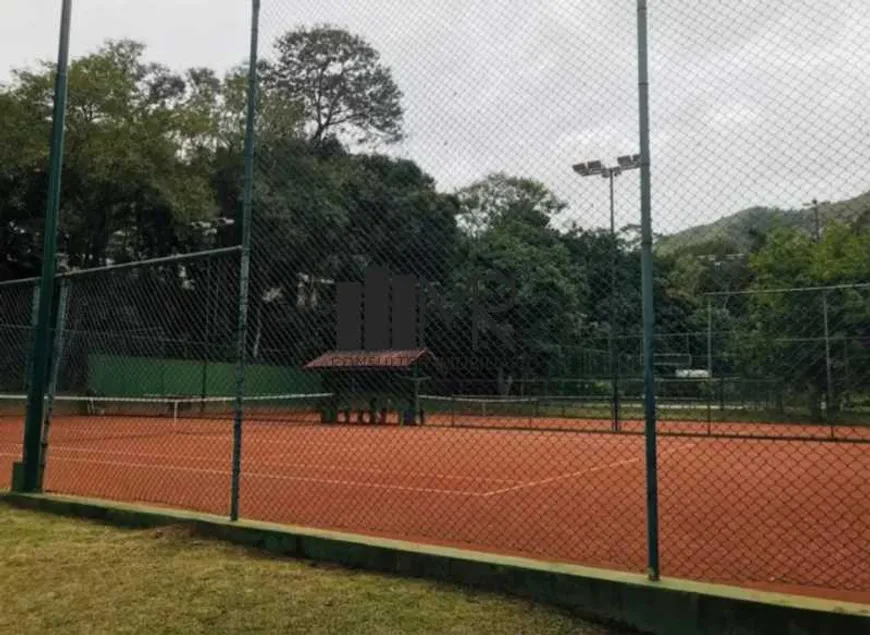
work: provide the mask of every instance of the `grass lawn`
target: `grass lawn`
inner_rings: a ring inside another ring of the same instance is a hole
[[[496,595],[467,591],[443,584],[399,578],[286,559],[197,537],[180,528],[128,530],[0,506],[0,633],[306,633],[456,633],[616,635],[625,631],[593,625],[562,611]]]

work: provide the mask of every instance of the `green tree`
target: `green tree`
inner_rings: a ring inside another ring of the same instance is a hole
[[[130,260],[182,251],[192,222],[212,217],[216,211],[203,138],[210,133],[208,116],[195,116],[193,94],[206,83],[194,72],[186,78],[144,60],[144,46],[132,41],[111,42],[71,64],[61,228],[64,237],[61,246],[71,267],[90,267],[112,261]],[[27,216],[44,205],[47,162],[46,125],[50,119],[54,73],[52,65],[43,62],[36,70],[18,70],[2,93],[4,107],[29,123],[27,139],[43,138],[42,144],[17,138],[25,133],[5,129],[0,134],[0,145],[10,148],[3,170],[8,195],[3,197],[4,219],[8,216],[16,223],[15,231],[35,237],[39,232],[42,214]],[[40,199],[44,202],[27,210],[24,205]]]
[[[440,310],[430,324],[429,332],[441,356],[455,362],[458,372],[465,371],[467,377],[485,381],[490,390],[508,391],[515,378],[526,376],[543,377],[563,370],[572,349],[578,343],[582,319],[581,306],[587,291],[580,267],[572,261],[570,252],[550,223],[553,215],[566,206],[538,181],[495,174],[457,193],[460,204],[459,218],[463,234],[458,247],[456,263],[439,299]]]
[[[849,391],[860,387],[859,379],[870,376],[865,342],[870,330],[870,309],[867,302],[867,290],[848,286],[866,283],[870,278],[870,231],[854,229],[845,225],[830,224],[818,243],[807,235],[794,230],[781,230],[769,236],[764,247],[749,260],[756,278],[746,304],[745,329],[751,341],[745,360],[749,372],[782,378],[791,394],[804,396],[813,419],[821,418],[823,400],[830,394],[827,412],[830,417],[836,417]],[[764,289],[813,289],[763,293]],[[825,345],[825,312],[828,320],[828,350]],[[828,385],[828,362],[830,367],[832,383]],[[820,289],[832,286],[846,286],[840,289]]]
[[[334,346],[334,312],[331,305],[335,281],[360,280],[369,265],[385,266],[395,273],[410,273],[425,282],[437,283],[446,279],[455,261],[457,238],[455,197],[438,193],[433,179],[412,162],[378,155],[353,155],[334,140],[317,144],[298,139],[275,141],[262,149],[280,177],[257,179],[253,233],[253,271],[252,308],[254,331],[263,333],[258,341],[262,350],[283,349],[295,362],[305,361]]]
[[[457,194],[461,206],[459,215],[460,225],[464,232],[471,236],[479,236],[497,224],[501,219],[522,217],[535,224],[548,224],[551,218],[566,209],[567,204],[560,200],[541,183],[531,179],[512,176],[499,172],[460,190]]]
[[[300,28],[280,36],[276,44],[276,58],[265,74],[267,86],[289,101],[301,104],[305,114],[311,139],[318,143],[330,135],[353,135],[355,140],[370,141],[378,139],[394,143],[402,138],[403,109],[401,103],[402,94],[393,79],[391,70],[381,62],[379,53],[365,40],[344,30],[328,25],[319,25],[311,28]]]
[[[434,282],[444,281],[454,257],[458,239],[456,218],[458,205],[454,197],[437,192],[434,180],[411,161],[394,159],[381,155],[357,155],[347,157],[348,177],[343,192],[350,219],[345,242],[345,250],[355,263],[364,265],[375,264],[388,267],[392,272],[414,274],[418,279]]]
[[[4,254],[0,261],[0,280],[34,276],[38,274],[41,248],[38,232],[45,204],[44,192],[46,188],[45,167],[47,159],[47,140],[49,136],[48,112],[38,104],[25,100],[10,87],[0,86],[0,121],[4,122],[0,129],[0,155],[3,159],[0,169],[0,250]]]

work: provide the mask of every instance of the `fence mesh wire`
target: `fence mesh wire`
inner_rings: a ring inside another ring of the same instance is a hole
[[[655,2],[650,9],[655,332],[652,364],[656,379],[660,514],[650,519],[646,506],[636,19],[635,3],[463,3],[297,3],[263,0],[260,25],[249,289],[244,351],[240,516],[641,572],[648,566],[647,526],[660,520],[661,575],[870,600],[870,425],[870,198],[867,166],[870,9],[856,0],[777,3]],[[65,323],[53,338],[60,349],[45,484],[52,491],[173,505],[226,514],[229,509],[237,380],[240,254],[221,254],[65,277]],[[62,264],[79,269],[239,244],[242,219],[246,64],[188,69],[148,65],[147,50],[122,41],[77,60],[71,83],[70,186],[63,218]],[[35,285],[0,285],[0,382],[4,432],[0,439],[0,488],[19,453]],[[136,78],[132,111],[97,100],[84,78],[100,63]],[[25,184],[0,191],[11,214],[4,245],[39,240],[21,205]],[[1,93],[38,115],[32,76],[21,76]],[[27,154],[0,183],[24,179]]]
[[[55,334],[53,365],[57,376],[50,424],[44,432],[48,443],[44,488],[55,492],[178,505],[224,514],[228,503],[233,413],[236,303],[221,300],[238,294],[238,252],[193,258],[164,264],[142,264],[113,270],[89,272],[59,281],[67,291],[59,296],[57,312],[63,314],[62,330]]]
[[[29,355],[33,342],[32,338],[36,303],[38,297],[37,285],[31,281],[0,284],[0,350],[5,361],[0,368],[0,393],[26,391],[28,383]],[[12,462],[21,458],[20,433],[20,429],[13,423],[22,419],[25,412],[24,404],[19,401],[14,403],[0,402],[0,424],[5,430],[14,426],[15,434],[0,433],[0,488],[8,488],[11,484]]]
[[[699,442],[660,469],[663,574],[809,590],[813,587],[866,592],[866,509],[868,457],[860,401],[868,380],[861,364],[867,303],[865,254],[868,172],[857,166],[866,144],[866,46],[858,32],[870,17],[859,2],[797,2],[783,12],[772,5],[708,2],[697,5],[663,2],[651,32],[652,64],[660,86],[652,92],[658,125],[656,195],[658,242],[658,273],[665,280],[658,310],[660,330],[707,332],[706,356],[693,357],[692,368],[705,375],[696,388],[712,404],[695,415],[712,422],[713,429],[734,428],[733,421],[769,437],[797,436],[801,441],[721,440]],[[662,419],[674,417],[662,404]]]

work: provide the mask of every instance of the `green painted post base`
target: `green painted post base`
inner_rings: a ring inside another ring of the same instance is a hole
[[[320,413],[321,419],[321,423],[326,424],[333,424],[337,423],[338,419],[338,408],[331,404],[321,409]]]
[[[401,426],[412,426],[416,424],[416,414],[412,408],[409,408],[402,411]]]
[[[14,462],[12,470],[12,491],[20,493],[24,492],[25,487],[24,462]]]

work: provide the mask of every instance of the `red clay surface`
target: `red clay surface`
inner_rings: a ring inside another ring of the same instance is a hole
[[[376,535],[637,572],[646,570],[646,516],[644,442],[643,436],[534,430],[514,431],[493,428],[520,423],[499,418],[480,428],[321,426],[252,421],[245,423],[241,512],[247,518]],[[718,433],[817,436],[817,440],[687,437],[661,437],[658,445],[662,572],[665,576],[735,584],[870,603],[870,445],[853,442],[829,443],[830,429],[752,424],[714,424]],[[232,441],[230,421],[170,420],[66,417],[54,420],[45,486],[51,492],[194,509],[217,514],[228,514]],[[21,423],[7,418],[0,425],[0,487],[8,488],[12,462],[21,455]],[[707,424],[663,423],[661,429],[687,434],[704,433]],[[836,430],[837,437],[870,439],[867,430]],[[606,423],[571,421],[571,427],[608,430]],[[631,422],[623,430],[641,431],[639,422]]]

